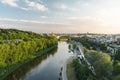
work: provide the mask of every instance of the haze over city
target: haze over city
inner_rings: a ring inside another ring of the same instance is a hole
[[[85,32],[100,33],[115,34],[120,33],[119,31],[120,27],[120,4],[120,0],[0,0],[0,28],[13,28],[17,29],[28,30],[40,33],[42,32],[46,33],[49,32],[62,33],[60,32],[71,33],[83,33]]]

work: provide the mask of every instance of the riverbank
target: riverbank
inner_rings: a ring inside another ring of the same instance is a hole
[[[68,80],[77,80],[75,73],[75,72],[74,68],[72,64],[73,62],[73,58],[69,58],[67,62],[67,70],[66,71]]]
[[[3,76],[0,78],[0,80],[7,80],[7,76],[8,76],[13,72],[25,64],[33,60],[38,57],[39,57],[52,50],[58,46],[56,45],[52,47],[51,47],[36,53],[35,56],[29,58],[25,60],[23,60],[20,62],[12,66],[10,66],[9,71],[10,72],[8,72]]]

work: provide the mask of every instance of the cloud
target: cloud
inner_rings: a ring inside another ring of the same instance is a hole
[[[44,5],[36,2],[34,2],[29,0],[25,0],[23,1],[26,5],[26,7],[23,7],[19,4],[18,6],[17,2],[21,1],[19,0],[0,0],[1,3],[6,4],[10,6],[19,8],[23,10],[27,10],[25,11],[29,10],[33,10],[30,8],[34,8],[40,11],[45,11],[49,9]]]
[[[45,16],[40,16],[40,18],[44,18],[44,19],[49,17]]]
[[[25,1],[29,7],[32,7],[38,9],[36,10],[45,11],[49,9],[44,5],[36,2],[35,2],[27,0],[25,0]]]
[[[86,25],[90,26],[95,25],[93,26],[98,25],[102,25],[102,21],[96,18],[90,17],[69,17],[68,20],[71,24],[78,25]]]
[[[1,0],[0,2],[4,4],[6,4],[13,7],[19,8],[23,10],[29,10],[27,8],[21,7],[16,3],[20,0]]]
[[[53,22],[44,22],[32,20],[23,20],[11,19],[5,18],[3,19],[4,18],[0,19],[0,28],[13,28],[17,29],[28,30],[40,33],[44,32],[42,33],[47,32],[57,32],[55,33],[60,32],[64,32],[65,30],[72,31],[70,27],[69,26],[71,25],[61,23]]]
[[[65,10],[70,11],[74,12],[72,11],[78,11],[79,9],[78,8],[74,6],[74,2],[73,5],[61,3],[56,3],[55,2],[54,7],[60,10],[62,10],[67,11]]]
[[[55,6],[56,8],[64,10],[69,10],[70,9],[66,4],[62,3],[56,3]]]
[[[18,0],[4,0],[0,1],[4,4],[7,4],[13,7],[18,7],[17,3],[15,2]]]
[[[22,7],[20,8],[23,10],[28,11],[30,9]]]
[[[16,22],[29,23],[40,24],[38,23],[43,24],[56,24],[65,25],[69,25],[71,24],[67,24],[58,22],[46,22],[34,20],[28,20],[18,19],[14,19],[4,18],[0,18],[0,22],[1,21],[5,22],[3,21],[7,22],[5,21],[14,22],[15,23]],[[45,17],[44,15],[43,17]]]
[[[101,20],[97,18],[89,17],[70,17],[67,19],[70,25],[71,23],[73,26],[73,31],[80,32],[78,31],[82,32],[86,32],[97,33],[101,33],[112,34],[119,33],[119,27],[120,29],[119,25],[112,25],[106,24]]]
[[[14,19],[4,18],[0,18],[0,21],[5,21],[14,22],[18,22],[31,23],[45,23],[47,22],[42,22],[34,20],[26,20]]]
[[[68,6],[64,4],[60,4],[59,7],[60,8],[65,10],[68,9]]]
[[[100,21],[96,20],[98,19],[88,18],[74,17],[71,17],[65,21],[69,21],[69,23],[67,24],[63,23],[65,24],[58,22],[60,23],[54,22],[44,22],[33,20],[21,20],[15,19],[1,18],[0,21],[0,28],[13,28],[17,29],[28,30],[40,33],[48,33],[52,32],[59,33],[83,33],[87,32],[96,33],[115,33],[119,32],[119,25],[118,27],[116,26],[112,27],[114,26],[107,26],[101,25]]]

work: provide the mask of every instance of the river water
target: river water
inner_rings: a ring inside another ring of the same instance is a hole
[[[65,66],[65,64],[66,60],[70,57],[68,50],[69,52],[68,48],[68,44],[65,42],[59,42],[58,44],[58,48],[56,48],[53,50],[47,53],[41,57],[37,58],[34,60],[22,66],[11,74],[8,78],[7,80],[59,80],[60,72],[61,71],[61,67]]]

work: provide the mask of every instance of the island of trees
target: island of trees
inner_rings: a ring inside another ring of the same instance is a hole
[[[53,35],[41,35],[33,32],[17,30],[13,29],[0,29],[0,79],[2,80],[4,78],[14,70],[16,69],[25,63],[35,58],[44,54],[48,51],[56,47],[57,47],[58,42],[57,41],[56,37]]]

